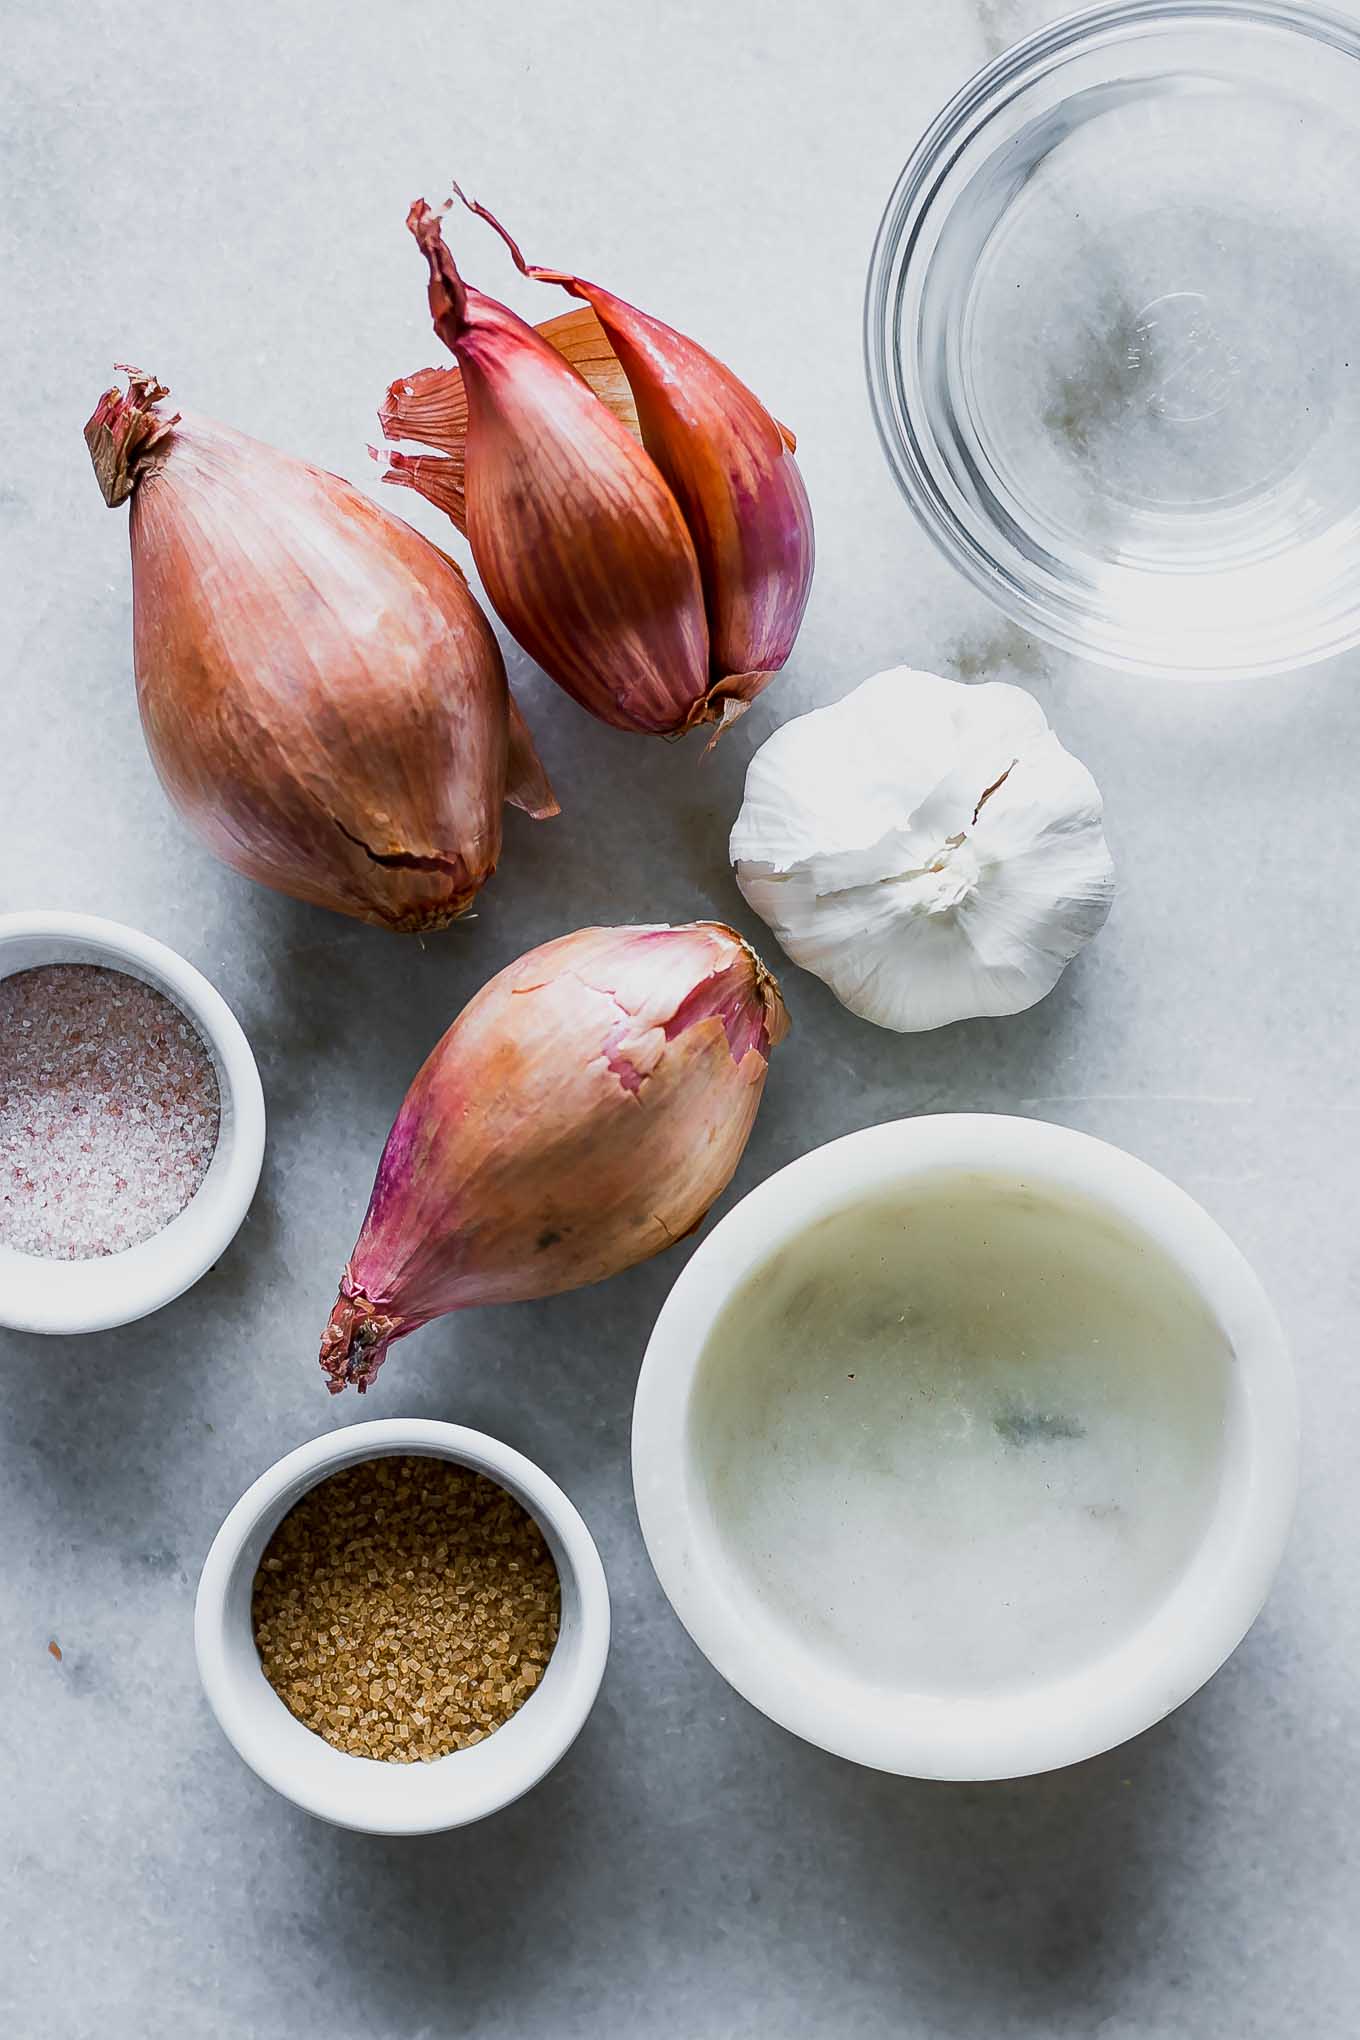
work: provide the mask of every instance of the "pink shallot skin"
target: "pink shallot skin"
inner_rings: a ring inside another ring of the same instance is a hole
[[[489,600],[526,651],[580,704],[615,727],[667,735],[705,717],[709,680],[708,638],[700,576],[693,543],[673,494],[638,440],[552,345],[509,309],[464,283],[442,238],[439,218],[422,200],[412,208],[409,222],[430,268],[429,300],[436,331],[460,362],[468,410],[463,482],[467,536]]]
[[[422,456],[389,449],[383,481],[413,488],[447,515],[460,533],[466,536],[465,460],[468,418],[467,399],[460,370],[455,366],[422,369],[392,382],[379,411],[379,422],[388,441],[408,440],[435,450]],[[639,441],[641,434],[631,389],[621,364],[594,311],[582,304],[533,328],[585,379],[593,393]],[[380,462],[384,456],[371,447],[371,456]]]
[[[368,1210],[320,1351],[331,1390],[371,1385],[390,1341],[439,1316],[465,1307],[543,1297],[604,1279],[650,1257],[694,1229],[733,1176],[755,1119],[772,1049],[788,1029],[776,982],[741,938],[718,923],[680,927],[586,929],[546,944],[507,967],[475,996],[429,1056],[409,1090],[383,1152]]]
[[[698,343],[604,289],[576,275],[526,262],[516,242],[484,206],[464,198],[463,202],[499,234],[522,274],[561,287],[593,309],[631,387],[643,443],[676,495],[696,549],[706,597],[712,669],[722,695],[745,706],[789,659],[806,607],[815,563],[811,507],[794,455],[794,440],[741,381]]]
[[[723,696],[747,705],[788,660],[810,595],[815,557],[811,507],[794,455],[779,426],[731,372],[696,343],[594,285],[571,278],[564,285],[589,302],[612,340],[634,392],[644,443],[677,497],[696,547],[708,605],[711,663]]]

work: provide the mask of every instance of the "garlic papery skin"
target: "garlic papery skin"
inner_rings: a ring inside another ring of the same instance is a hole
[[[1114,866],[1103,832],[1101,795],[1088,769],[1063,748],[1034,697],[1002,682],[964,683],[900,666],[872,677],[838,702],[787,722],[752,758],[730,852],[739,888],[794,961],[823,979],[852,1013],[899,1032],[923,1031],[969,1018],[1024,1011],[1051,991],[1068,963],[1105,922],[1114,896]]]

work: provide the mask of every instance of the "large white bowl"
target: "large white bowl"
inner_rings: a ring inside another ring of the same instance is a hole
[[[870,1767],[929,1779],[985,1780],[1050,1770],[1113,1747],[1163,1717],[1199,1688],[1234,1649],[1255,1618],[1277,1569],[1291,1522],[1296,1487],[1297,1417],[1293,1372],[1280,1326],[1255,1275],[1215,1222],[1179,1188],[1144,1164],[1097,1139],[1047,1123],[989,1114],[899,1120],[853,1134],[800,1158],[750,1193],[701,1244],[668,1297],[648,1346],[637,1389],[633,1426],[633,1479],[642,1532],[661,1585],[694,1641],[733,1687],[768,1716],[814,1744]],[[766,1259],[818,1221],[934,1174],[978,1170],[1078,1201],[1160,1250],[1185,1277],[1227,1340],[1231,1361],[1217,1497],[1185,1569],[1153,1611],[1094,1661],[1045,1683],[963,1696],[875,1687],[766,1605],[746,1569],[729,1557],[709,1500],[693,1422],[696,1379],[710,1334],[730,1298]]]
[[[205,1561],[195,1603],[195,1647],[203,1689],[222,1729],[245,1762],[270,1786],[308,1812],[339,1826],[377,1834],[412,1835],[446,1830],[473,1822],[513,1802],[544,1777],[573,1744],[594,1703],[604,1671],[610,1636],[610,1607],[604,1570],[589,1530],[568,1497],[542,1470],[514,1449],[478,1431],[437,1421],[399,1418],[355,1424],[314,1439],[283,1458],[259,1478],[227,1516]],[[510,1719],[480,1744],[430,1762],[403,1764],[358,1757],[333,1747],[294,1718],[266,1680],[254,1642],[251,1601],[258,1565],[279,1522],[309,1489],[344,1467],[391,1454],[444,1458],[488,1477],[513,1495],[538,1522],[556,1566],[561,1588],[560,1632],[541,1684]]]
[[[128,926],[88,915],[49,911],[26,911],[0,917],[0,978],[48,963],[77,963],[120,971],[153,986],[173,1002],[195,1026],[211,1056],[219,1087],[221,1115],[216,1149],[204,1180],[187,1206],[160,1232],[121,1253],[72,1262],[41,1259],[0,1244],[0,1326],[49,1334],[87,1333],[129,1323],[156,1310],[188,1289],[219,1259],[239,1229],[257,1187],[264,1152],[265,1108],[258,1071],[247,1039],[226,1002],[201,973],[166,945]]]

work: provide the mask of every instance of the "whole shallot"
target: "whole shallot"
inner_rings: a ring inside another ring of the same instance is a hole
[[[428,261],[434,328],[459,361],[459,369],[427,370],[393,383],[380,416],[389,439],[411,438],[435,450],[425,455],[392,454],[387,480],[412,486],[446,511],[466,534],[491,602],[521,644],[582,705],[616,727],[665,734],[739,715],[789,657],[806,604],[813,570],[813,523],[792,440],[740,380],[697,343],[582,277],[527,264],[513,240],[483,207],[470,205],[500,233],[522,273],[586,300],[583,313],[534,328],[464,281],[442,236],[440,216],[420,200],[407,221]]]
[[[496,865],[506,798],[539,815],[557,811],[528,735],[511,702],[497,640],[456,566],[420,535],[345,482],[216,423],[165,411],[166,388],[130,369],[128,392],[107,391],[85,429],[97,476],[110,507],[131,497],[134,651],[139,709],[154,765],[173,802],[206,845],[237,871],[294,897],[398,930],[438,929],[464,911]]]
[[[321,1360],[332,1390],[372,1384],[391,1341],[442,1315],[471,1306],[543,1297],[606,1278],[648,1258],[694,1229],[731,1179],[755,1119],[771,1051],[788,1027],[776,982],[741,938],[718,923],[586,929],[540,946],[499,973],[470,1002],[431,1053],[407,1093],[383,1152],[363,1225],[322,1343]]]

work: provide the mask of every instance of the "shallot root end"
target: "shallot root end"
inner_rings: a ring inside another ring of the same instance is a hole
[[[379,869],[425,873],[448,881],[443,897],[414,901],[395,912],[377,906],[363,917],[399,933],[434,933],[464,917],[476,896],[478,885],[468,882],[467,868],[462,859],[402,850],[378,851],[334,816],[330,817],[342,836]]]
[[[685,731],[711,722],[718,724],[705,748],[705,754],[712,749],[722,736],[747,710],[753,701],[775,676],[775,668],[729,675],[714,683],[703,698],[695,703],[686,721]]]
[[[339,1394],[348,1386],[355,1386],[362,1395],[376,1379],[391,1340],[410,1328],[401,1318],[378,1313],[363,1295],[347,1295],[341,1290],[321,1342],[320,1361],[330,1394]]]

